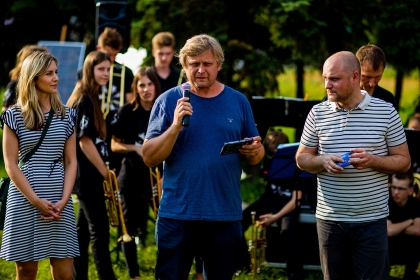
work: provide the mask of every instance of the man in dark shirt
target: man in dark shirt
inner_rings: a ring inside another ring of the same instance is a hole
[[[406,264],[404,279],[420,279],[420,277],[416,272],[420,259],[419,248],[420,250],[420,201],[416,198],[412,196],[414,190],[413,185],[413,175],[410,171],[406,173],[392,175],[390,188],[391,194],[389,201],[389,215],[387,218],[387,225],[389,249],[389,254],[390,264]]]
[[[379,86],[378,84],[382,77],[382,75],[386,66],[386,57],[382,49],[375,45],[371,44],[367,44],[359,48],[356,54],[361,66],[361,71],[360,88],[366,91],[372,96],[383,100],[393,104],[394,108],[398,108],[396,102],[394,95],[390,92]]]
[[[155,60],[153,68],[157,74],[160,85],[161,85],[162,93],[180,84],[183,80],[180,71],[175,70],[171,65],[172,60],[175,54],[175,38],[173,34],[169,32],[159,32],[153,37],[152,42],[152,54]]]
[[[378,84],[382,77],[382,75],[386,66],[386,57],[383,51],[378,46],[371,44],[361,46],[355,54],[360,63],[361,67],[360,86],[361,89],[367,91],[369,95],[385,101],[391,103],[397,110],[397,105],[396,100],[393,94],[387,90],[379,86]],[[326,95],[322,101],[328,100]]]

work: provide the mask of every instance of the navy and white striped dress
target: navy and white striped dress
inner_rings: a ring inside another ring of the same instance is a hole
[[[20,262],[50,258],[72,258],[79,255],[79,250],[75,222],[75,217],[71,198],[62,213],[63,219],[51,221],[42,219],[40,211],[33,206],[11,182],[8,195],[5,223],[3,233],[0,257],[8,261]],[[75,110],[66,107],[66,114],[64,118],[54,116],[44,139],[37,151],[21,169],[35,192],[40,198],[55,203],[61,199],[64,183],[64,167],[62,163],[65,142],[73,133]],[[15,132],[19,141],[19,160],[23,159],[26,154],[36,145],[42,133],[42,129],[34,131],[25,128],[20,108],[12,107],[2,115],[2,122]],[[48,118],[48,113],[43,116]]]

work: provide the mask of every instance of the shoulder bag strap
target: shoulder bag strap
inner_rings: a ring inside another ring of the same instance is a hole
[[[40,138],[38,142],[34,148],[25,156],[23,160],[19,162],[19,168],[21,168],[34,154],[41,144],[47,132],[53,116],[54,115],[54,111],[52,107],[51,108],[48,117],[47,121],[44,127]]]

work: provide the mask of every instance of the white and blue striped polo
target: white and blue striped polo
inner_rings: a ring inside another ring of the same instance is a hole
[[[388,156],[388,148],[400,145],[406,142],[406,136],[399,115],[391,104],[371,96],[365,91],[360,92],[365,96],[362,102],[354,109],[347,111],[339,106],[334,102],[325,101],[314,106],[308,115],[300,143],[306,147],[318,149],[318,154],[335,154],[340,155],[348,152],[353,148],[361,148],[369,153],[380,156]],[[348,222],[360,222],[376,220],[388,216],[388,175],[379,171],[368,168],[359,171],[349,164],[341,174],[330,174],[324,170],[318,173],[317,206],[316,217],[321,219]]]

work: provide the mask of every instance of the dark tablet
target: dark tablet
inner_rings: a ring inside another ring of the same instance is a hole
[[[240,140],[238,141],[226,142],[222,148],[220,155],[225,155],[229,154],[238,153],[240,148],[244,145],[248,145],[252,143],[253,141],[253,139],[251,137],[250,139]]]

